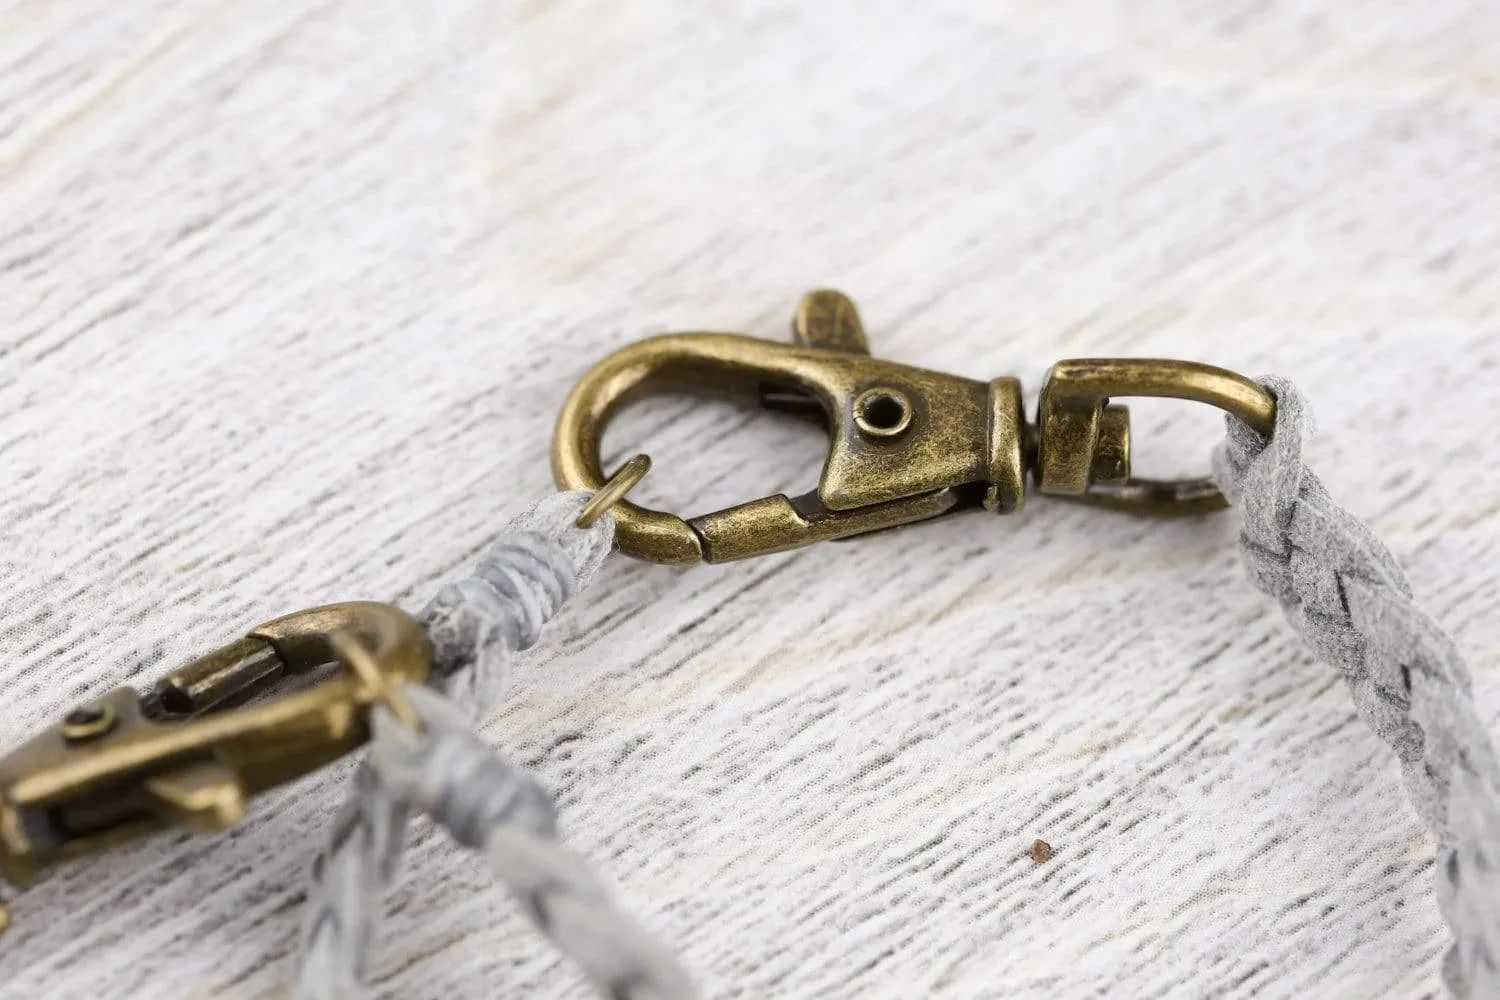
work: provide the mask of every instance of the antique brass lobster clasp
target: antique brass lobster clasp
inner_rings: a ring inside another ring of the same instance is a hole
[[[0,875],[16,886],[28,884],[54,864],[172,826],[198,831],[222,830],[240,820],[250,797],[301,776],[354,749],[368,737],[368,712],[381,693],[351,669],[300,690],[243,704],[285,678],[332,662],[378,670],[382,682],[423,682],[431,668],[432,649],[423,629],[407,614],[389,605],[362,602],[339,604],[297,612],[253,628],[246,637],[170,673],[144,694],[122,687],[73,709],[62,721],[0,759]],[[351,650],[361,653],[362,664],[349,663]]]
[[[624,502],[616,510],[618,544],[625,553],[661,563],[724,562],[900,526],[976,506],[1003,514],[1021,509],[1029,472],[1039,491],[1137,513],[1182,515],[1223,507],[1223,499],[1208,479],[1166,482],[1130,478],[1128,411],[1109,399],[1118,396],[1169,396],[1214,404],[1269,434],[1276,401],[1261,386],[1233,372],[1189,362],[1146,359],[1062,361],[1051,370],[1040,397],[1036,425],[1025,419],[1020,382],[1007,376],[983,382],[872,357],[853,302],[834,290],[805,295],[795,315],[791,345],[724,333],[671,333],[630,344],[602,360],[576,385],[560,413],[553,445],[554,474],[563,489],[597,490],[606,482],[599,452],[604,429],[621,406],[646,395],[675,391],[728,395],[769,408],[807,414],[823,422],[829,435],[829,451],[816,490],[799,496],[771,495],[690,519]]]

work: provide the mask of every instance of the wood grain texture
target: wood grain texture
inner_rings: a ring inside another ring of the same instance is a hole
[[[1048,363],[1073,354],[1164,354],[1291,376],[1316,404],[1323,432],[1309,456],[1333,492],[1389,539],[1427,605],[1470,655],[1481,713],[1500,724],[1500,141],[1500,9],[1485,0],[843,3],[179,2],[11,3],[0,30],[0,746],[76,701],[213,647],[273,614],[333,598],[390,598],[414,608],[469,563],[506,517],[546,490],[549,425],[565,391],[592,359],[627,340],[668,329],[730,329],[779,338],[801,290],[830,284],[856,296],[879,354],[978,377],[1017,373],[1033,391]],[[1404,805],[1394,760],[1356,720],[1347,692],[1240,577],[1227,519],[1161,525],[1036,501],[1017,519],[968,518],[729,567],[671,570],[620,561],[514,676],[513,696],[485,735],[557,789],[568,834],[719,997],[1412,997],[1433,995],[1443,934],[1429,887],[1431,846]],[[272,998],[286,981],[308,864],[346,775],[334,771],[260,803],[249,823],[219,838],[162,838],[67,870],[21,897],[0,953],[0,996]],[[424,833],[391,902],[377,975],[383,997],[586,996],[471,859]],[[717,406],[671,401],[632,412],[609,444],[657,458],[642,497],[690,513],[814,481],[822,446],[800,426]],[[1200,410],[1163,404],[1136,408],[1142,469],[1202,470],[1217,424]]]

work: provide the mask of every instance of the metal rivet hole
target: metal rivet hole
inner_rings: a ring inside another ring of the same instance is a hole
[[[64,738],[70,742],[82,741],[96,738],[110,731],[116,723],[117,717],[111,708],[99,706],[86,706],[72,709],[63,720],[62,731]]]
[[[886,388],[873,388],[862,393],[854,399],[853,410],[855,424],[864,436],[876,438],[889,438],[901,435],[911,424],[911,404],[907,397],[898,390]]]

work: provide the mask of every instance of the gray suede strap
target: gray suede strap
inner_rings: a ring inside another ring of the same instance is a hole
[[[1231,417],[1226,440],[1215,456],[1215,480],[1242,517],[1240,551],[1252,583],[1278,600],[1314,652],[1345,675],[1359,716],[1396,752],[1414,808],[1437,840],[1437,900],[1455,939],[1443,961],[1443,979],[1452,995],[1468,1000],[1500,997],[1500,764],[1472,700],[1468,672],[1451,639],[1414,602],[1410,586],[1390,552],[1363,524],[1335,504],[1301,459],[1307,420],[1302,398],[1288,382],[1270,377],[1261,383],[1279,399],[1276,423],[1269,440]],[[377,711],[375,745],[317,870],[299,985],[303,1000],[329,1000],[360,995],[380,890],[393,877],[407,814],[423,811],[465,844],[483,851],[498,879],[511,889],[538,927],[575,961],[606,996],[674,1000],[693,996],[693,986],[672,959],[619,912],[584,864],[557,844],[551,798],[529,776],[504,762],[473,737],[454,706],[432,691],[411,692],[423,732],[405,730],[385,711]],[[485,712],[495,703],[506,658],[535,641],[543,625],[599,566],[609,548],[612,522],[581,530],[573,524],[585,496],[565,494],[543,503],[513,525],[470,577],[443,590],[421,616],[436,647],[435,681],[463,704]]]
[[[1469,673],[1451,638],[1414,602],[1409,583],[1390,552],[1367,527],[1337,505],[1301,459],[1308,420],[1302,397],[1288,381],[1272,377],[1260,382],[1278,398],[1277,423],[1269,440],[1231,416],[1226,441],[1215,454],[1215,479],[1242,517],[1241,554],[1253,585],[1280,602],[1290,620],[1319,658],[1339,669],[1349,685],[1358,714],[1393,749],[1401,765],[1412,804],[1437,841],[1436,899],[1455,937],[1443,963],[1443,979],[1454,997],[1500,998],[1500,764],[1471,697]]]
[[[426,688],[405,686],[398,692],[419,724],[410,730],[383,706],[375,709],[371,751],[356,770],[350,795],[335,820],[329,842],[314,865],[294,994],[300,1000],[356,1000],[364,996],[383,893],[396,875],[409,816],[423,813],[460,844],[483,854],[498,883],[506,888],[538,930],[577,965],[600,995],[616,1000],[691,1000],[695,988],[673,958],[615,904],[611,894],[586,863],[560,844],[554,798],[530,775],[498,755],[471,732],[472,719],[485,717],[498,703],[510,657],[537,642],[544,625],[592,578],[612,548],[614,521],[607,514],[585,529],[576,524],[589,495],[565,492],[551,496],[511,522],[468,577],[444,587],[419,616],[434,646],[433,684],[452,698]]]

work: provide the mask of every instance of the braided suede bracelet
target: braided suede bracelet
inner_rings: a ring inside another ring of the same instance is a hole
[[[1251,581],[1278,600],[1317,656],[1342,671],[1366,724],[1392,747],[1403,767],[1413,805],[1438,842],[1437,894],[1455,939],[1442,966],[1444,982],[1455,997],[1500,996],[1500,876],[1495,861],[1500,838],[1500,777],[1493,748],[1474,711],[1465,668],[1450,639],[1417,607],[1395,559],[1365,526],[1335,504],[1301,459],[1307,419],[1302,399],[1290,382],[1272,378],[1261,383],[1278,396],[1277,423],[1268,440],[1231,416],[1226,440],[1215,455],[1216,479],[1243,518],[1240,550]],[[468,581],[446,588],[422,616],[439,649],[439,673],[473,690],[471,678],[499,670],[505,652],[530,645],[545,620],[592,577],[607,550],[612,520],[585,532],[574,525],[580,495],[564,494],[540,504],[510,527]],[[565,925],[547,912],[565,905],[582,915],[596,890],[578,867],[567,877],[536,861],[546,892],[522,887],[518,893],[533,919],[582,962],[605,996],[680,997],[691,995],[676,968],[624,922]],[[354,889],[333,889],[321,873],[301,985],[306,1000],[351,996],[369,944],[368,933],[338,936],[331,928],[356,925],[375,911],[378,883],[390,880],[390,860],[379,855],[390,835],[356,839],[336,831],[326,869],[381,873],[379,879],[361,875]],[[513,818],[536,788],[510,770],[483,782],[460,753],[444,757],[425,750],[422,798],[449,814],[486,815],[483,829],[505,830],[537,821]],[[393,779],[383,776],[356,783],[349,809],[381,811]],[[373,758],[380,762],[392,737],[410,743],[411,737],[383,710],[378,714]],[[481,843],[457,831],[467,824],[438,816],[439,822],[470,847]],[[340,975],[349,988],[343,993],[328,987]]]
[[[468,578],[445,587],[419,616],[435,648],[432,680],[449,695],[405,685],[393,697],[415,716],[404,723],[386,706],[376,708],[371,755],[357,771],[349,800],[337,819],[327,848],[315,865],[296,995],[305,1000],[346,1000],[360,995],[383,889],[394,878],[408,815],[415,809],[425,812],[463,846],[480,850],[533,922],[579,965],[604,996],[674,999],[690,996],[686,978],[667,955],[613,908],[603,887],[582,862],[555,844],[557,819],[550,795],[529,776],[503,761],[468,731],[468,725],[496,707],[507,656],[535,644],[545,623],[597,572],[611,546],[614,522],[607,514],[587,527],[577,526],[589,495],[570,492],[554,496],[512,522]]]
[[[1333,501],[1301,459],[1308,418],[1299,393],[1282,379],[1254,383],[1204,365],[1142,362],[1064,362],[1042,394],[1040,428],[1025,426],[1015,380],[976,383],[870,359],[851,304],[833,293],[816,293],[798,310],[798,347],[775,349],[729,335],[675,335],[623,350],[582,382],[560,420],[557,470],[562,484],[599,492],[560,492],[513,522],[467,578],[444,588],[415,620],[384,605],[339,605],[286,616],[169,675],[143,697],[123,689],[92,701],[0,763],[0,873],[21,884],[55,861],[170,822],[211,829],[236,821],[248,796],[305,772],[374,737],[314,871],[295,991],[304,1000],[347,1000],[362,995],[384,890],[396,879],[405,828],[413,814],[426,814],[460,844],[480,851],[527,915],[606,997],[690,998],[692,984],[670,955],[626,917],[585,864],[559,844],[557,811],[545,789],[472,736],[467,727],[498,704],[509,654],[536,643],[543,626],[593,577],[613,547],[663,561],[733,559],[922,520],[978,501],[1000,512],[1017,509],[1028,468],[1044,491],[1072,493],[1113,508],[1197,511],[1229,499],[1242,519],[1240,551],[1252,583],[1279,601],[1314,653],[1343,672],[1361,718],[1397,753],[1413,806],[1437,841],[1437,901],[1454,935],[1441,975],[1455,998],[1500,998],[1500,765],[1472,701],[1467,671],[1452,642],[1417,606],[1390,551]],[[604,481],[596,455],[603,423],[625,397],[684,376],[727,383],[796,412],[820,403],[834,442],[820,491],[803,498],[772,497],[688,521],[621,501],[641,466]],[[1215,454],[1215,482],[1155,483],[1129,478],[1127,417],[1105,397],[1132,393],[1206,400],[1229,411],[1227,440]],[[334,661],[347,673],[283,698],[232,708],[280,677]],[[962,463],[936,445],[968,452]]]

